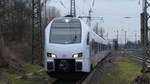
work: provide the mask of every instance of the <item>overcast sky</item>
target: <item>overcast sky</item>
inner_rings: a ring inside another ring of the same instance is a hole
[[[120,43],[124,43],[124,40],[125,36],[124,31],[127,31],[127,40],[134,41],[135,41],[135,33],[137,33],[137,39],[140,39],[140,18],[141,8],[139,4],[139,0],[95,0],[95,6],[92,8],[93,10],[92,16],[95,17],[104,17],[104,23],[102,23],[103,28],[104,28],[106,33],[108,33],[110,39],[116,38],[116,34],[117,30],[119,31],[119,35]],[[50,0],[52,1],[48,3],[50,7],[51,6],[54,6],[58,8],[61,12],[62,16],[69,14],[70,8],[70,0]],[[88,15],[88,11],[92,6],[92,1],[94,0],[76,0],[76,2],[77,16]],[[64,5],[63,7],[60,3],[60,1],[62,1]],[[99,21],[93,21],[93,25],[97,22],[101,22]],[[123,18],[125,17],[133,17],[131,18]],[[141,2],[140,4],[142,4]]]

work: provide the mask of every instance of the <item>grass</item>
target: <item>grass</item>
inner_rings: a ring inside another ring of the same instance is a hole
[[[30,73],[35,72],[41,69],[42,69],[42,67],[38,65],[27,64],[23,65],[23,66],[22,70],[26,73]]]
[[[103,79],[101,79],[101,83],[104,84],[130,84],[140,73],[141,67],[135,63],[136,62],[129,59],[126,57],[117,57],[119,58],[115,58],[113,64],[114,66],[108,69],[106,69],[104,73],[106,74],[103,75]]]
[[[33,74],[31,77],[24,79],[19,79],[12,82],[12,84],[47,84],[45,80],[43,79],[48,78],[48,75],[45,73],[35,73],[37,74]]]
[[[38,73],[34,74],[28,78],[23,79],[19,79],[12,82],[12,84],[46,84],[46,81],[43,80],[46,78],[48,78],[48,75],[45,73]]]
[[[38,73],[34,73],[33,75],[23,79],[20,79],[12,81],[11,84],[44,84],[47,82],[42,79],[47,78],[48,78],[48,75],[46,73],[42,72]],[[7,73],[3,74],[3,76],[4,77],[0,78],[0,83],[3,82],[5,82],[7,80],[11,80],[15,78],[16,77],[20,76],[21,74],[25,74],[29,73],[36,72],[42,69],[42,67],[37,65],[27,64],[25,64],[24,66],[23,64],[22,73],[20,73],[22,72],[13,74]]]
[[[5,81],[10,80],[18,76],[19,75],[15,74],[3,73],[3,75],[0,79],[0,82],[4,82]]]

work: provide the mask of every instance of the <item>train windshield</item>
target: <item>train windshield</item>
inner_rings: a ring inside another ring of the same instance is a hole
[[[79,20],[77,19],[69,19],[71,20],[67,19],[60,19],[62,20],[58,19],[60,20],[56,20],[52,23],[50,33],[50,43],[66,44],[68,44],[80,43],[81,41],[81,24]]]

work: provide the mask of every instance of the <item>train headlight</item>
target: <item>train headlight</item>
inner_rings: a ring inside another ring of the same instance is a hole
[[[52,53],[47,53],[48,58],[49,57],[56,58],[56,55]]]
[[[82,53],[76,53],[78,54],[74,54],[73,57],[73,58],[77,58],[82,57]]]
[[[69,23],[69,19],[65,19],[65,22],[68,23]]]

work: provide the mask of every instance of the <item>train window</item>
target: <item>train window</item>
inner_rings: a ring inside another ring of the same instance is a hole
[[[89,34],[88,32],[87,39],[87,45],[89,45],[90,37],[89,38]]]
[[[101,46],[102,52],[103,50],[103,43]]]
[[[102,51],[104,51],[104,44],[102,44]]]
[[[60,19],[57,21],[57,20],[53,22],[50,30],[50,43],[66,44],[80,43],[81,41],[81,24],[79,20],[74,20],[67,23]]]
[[[98,45],[99,49],[99,53],[101,51],[100,44]]]

